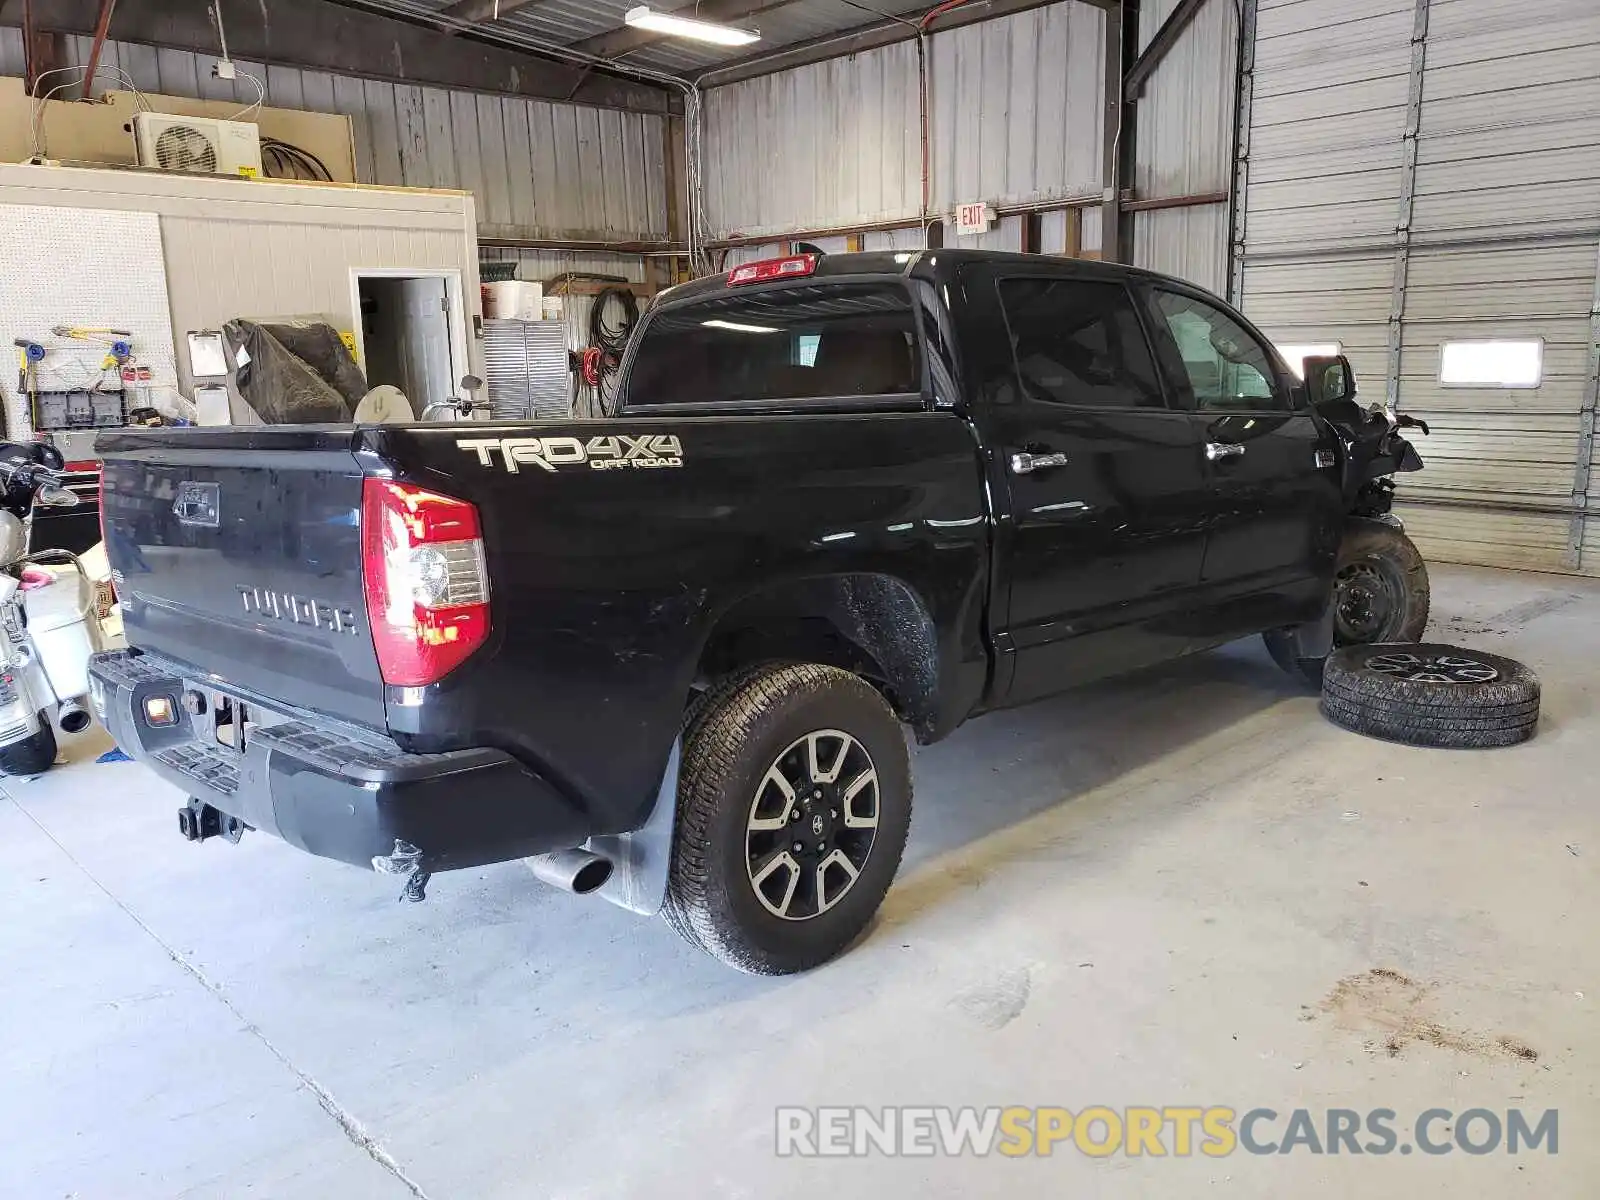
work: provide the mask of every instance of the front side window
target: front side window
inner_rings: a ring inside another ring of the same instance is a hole
[[[701,405],[917,394],[922,392],[921,356],[909,294],[896,284],[812,284],[756,293],[733,291],[657,314],[647,324],[629,375],[627,406],[633,408],[686,404]]]
[[[1198,408],[1203,411],[1259,411],[1288,408],[1287,397],[1275,386],[1275,373],[1266,348],[1224,311],[1191,296],[1156,289],[1155,306],[1175,341]]]
[[[1160,408],[1165,404],[1151,352],[1128,292],[1118,283],[1063,278],[1021,277],[1000,280],[999,287],[1022,392],[1030,399],[1073,406],[1103,408]]]

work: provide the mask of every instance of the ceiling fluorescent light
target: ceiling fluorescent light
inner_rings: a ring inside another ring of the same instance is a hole
[[[702,326],[741,333],[766,334],[780,332],[779,328],[726,321],[718,319],[702,321]]]
[[[681,16],[676,13],[654,11],[648,6],[637,6],[626,13],[625,22],[627,26],[667,35],[688,38],[728,46],[744,46],[760,40],[760,31],[747,29]]]

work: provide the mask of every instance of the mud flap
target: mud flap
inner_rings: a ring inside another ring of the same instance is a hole
[[[1334,607],[1331,601],[1325,605],[1320,616],[1312,621],[1284,630],[1292,642],[1294,658],[1313,660],[1324,659],[1333,652],[1335,639]]]
[[[665,900],[677,809],[677,795],[682,743],[681,738],[674,742],[654,805],[644,825],[639,829],[626,834],[596,836],[587,840],[586,849],[611,861],[613,869],[608,881],[593,894],[618,906],[646,917],[654,917],[660,912]]]

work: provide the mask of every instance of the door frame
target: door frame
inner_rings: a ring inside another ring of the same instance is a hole
[[[452,395],[460,379],[470,372],[470,366],[463,278],[461,270],[400,267],[352,267],[349,272],[353,336],[356,344],[357,363],[365,375],[367,368],[361,305],[360,286],[362,279],[441,279],[445,282],[449,339]]]

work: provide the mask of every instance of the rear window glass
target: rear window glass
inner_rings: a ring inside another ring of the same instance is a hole
[[[999,287],[1012,340],[1022,393],[1036,401],[1086,407],[1161,408],[1165,402],[1150,350],[1129,295],[1120,284],[1076,279],[1039,277],[1003,279]]]
[[[763,293],[732,293],[657,314],[647,324],[628,378],[627,407],[796,400],[921,393],[920,355],[909,294],[897,285],[836,284],[790,287]]]

